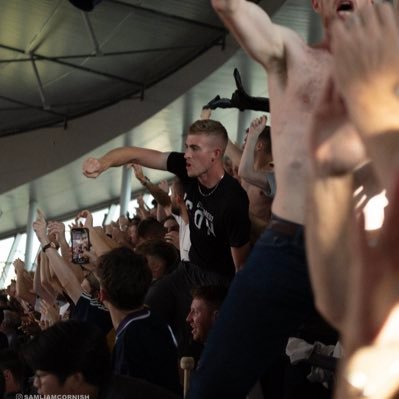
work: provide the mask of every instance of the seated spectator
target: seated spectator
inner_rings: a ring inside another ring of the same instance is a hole
[[[26,369],[25,365],[21,360],[17,352],[9,349],[5,349],[0,352],[0,370],[4,378],[5,382],[5,392],[4,399],[8,399],[15,398],[17,394],[27,393],[25,385],[26,383]]]
[[[34,384],[40,395],[87,395],[92,399],[129,399],[133,398],[142,399],[152,398],[157,399],[173,399],[174,395],[163,389],[149,384],[143,381],[121,376],[112,376],[109,350],[104,336],[96,326],[88,323],[73,321],[60,322],[46,330],[26,345],[23,351],[23,356],[27,363],[35,372]]]
[[[102,300],[109,310],[116,333],[116,340],[113,352],[112,366],[114,374],[127,375],[140,378],[164,387],[174,392],[180,392],[180,386],[177,365],[177,348],[171,329],[144,305],[144,298],[150,286],[152,279],[151,273],[146,263],[145,258],[126,248],[121,247],[113,250],[99,258],[97,272],[100,279],[101,293]]]
[[[177,250],[173,245],[168,243],[163,240],[148,240],[139,245],[136,249],[136,253],[137,253],[145,257],[148,265],[151,271],[154,282],[162,278],[166,274],[168,274],[176,268],[179,259]]]

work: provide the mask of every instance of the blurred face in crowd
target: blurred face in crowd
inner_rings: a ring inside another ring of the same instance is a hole
[[[371,0],[312,0],[312,4],[315,11],[319,14],[323,24],[324,28],[329,28],[333,20],[337,18],[344,20],[350,17],[352,13],[367,5],[370,5],[374,2]]]
[[[168,232],[174,231],[179,232],[179,226],[176,220],[168,219],[164,222],[163,226],[167,231]]]
[[[133,246],[137,245],[138,241],[137,226],[136,224],[131,224],[128,228],[128,233],[129,239]]]
[[[210,331],[212,327],[217,315],[217,311],[207,304],[207,302],[201,298],[194,298],[191,305],[190,312],[186,320],[189,324],[192,330],[193,340],[204,344]]]
[[[75,378],[76,374],[68,377],[62,385],[60,381],[56,375],[51,373],[40,370],[37,370],[35,374],[34,381],[34,387],[37,388],[38,394],[43,395],[55,395],[70,394],[74,392],[74,383],[73,379]]]

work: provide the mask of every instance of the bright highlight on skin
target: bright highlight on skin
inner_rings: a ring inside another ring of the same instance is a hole
[[[399,343],[398,339],[399,333],[399,303],[392,310],[379,335],[374,345],[363,348],[356,352],[350,360],[348,364],[346,376],[350,385],[361,392],[362,396],[374,399],[389,399],[399,389]]]
[[[365,216],[365,230],[374,230],[378,229],[382,226],[384,219],[384,208],[388,205],[388,201],[385,194],[385,190],[379,194],[371,198],[364,208],[363,212]]]

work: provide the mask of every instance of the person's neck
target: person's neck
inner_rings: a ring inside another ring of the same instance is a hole
[[[130,313],[136,312],[143,309],[144,305],[141,306],[137,308],[128,310],[121,310],[116,308],[111,304],[110,304],[106,307],[108,307],[110,313],[113,326],[116,331],[120,324]]]
[[[212,188],[218,184],[224,176],[225,172],[223,166],[215,165],[215,167],[207,171],[203,174],[199,176],[198,175],[198,179],[199,183],[207,188]]]

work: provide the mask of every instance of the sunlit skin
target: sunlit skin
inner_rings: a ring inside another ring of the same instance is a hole
[[[372,0],[312,0],[312,4],[315,11],[319,14],[322,21],[324,27],[327,32],[327,35],[332,22],[337,18],[344,20],[348,19],[354,11],[359,9],[368,4],[372,4]]]
[[[215,185],[220,178],[219,173],[215,176],[214,175],[218,168],[223,169],[221,158],[222,151],[215,138],[202,134],[196,134],[194,135],[188,135],[185,144],[185,152],[184,156],[186,161],[186,169],[189,177],[197,177],[201,184],[207,187],[211,187]]]
[[[191,305],[190,312],[187,317],[186,321],[189,323],[194,341],[202,343],[206,342],[209,332],[212,327],[218,312],[208,305],[203,299],[199,298],[194,298]]]

